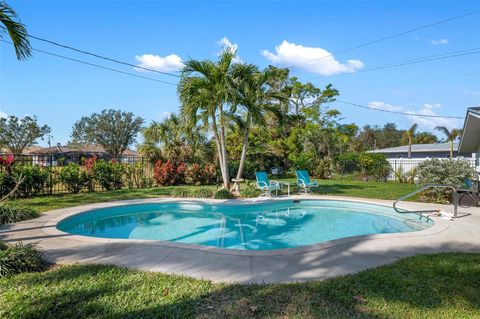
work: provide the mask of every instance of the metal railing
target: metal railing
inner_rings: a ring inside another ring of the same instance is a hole
[[[398,202],[402,201],[423,191],[430,188],[448,188],[452,190],[453,192],[452,197],[453,195],[454,212],[454,216],[452,217],[456,218],[458,213],[458,192],[457,188],[451,185],[441,184],[427,184],[419,189],[404,196],[398,199],[393,203],[393,207],[396,212],[401,213],[413,213],[411,212],[417,213],[421,216],[423,216],[422,213],[436,212],[437,210],[412,211],[404,211],[400,210],[395,206],[399,203]]]

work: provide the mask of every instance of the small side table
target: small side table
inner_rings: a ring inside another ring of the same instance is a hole
[[[234,184],[231,189],[232,192],[238,194],[240,194],[240,183],[244,181],[244,179],[240,178],[239,179],[235,178],[231,180]]]
[[[280,187],[283,188],[285,186],[287,186],[287,196],[290,196],[290,183],[288,182],[279,182]]]

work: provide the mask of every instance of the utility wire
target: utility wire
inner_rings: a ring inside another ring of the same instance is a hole
[[[132,73],[123,71],[116,69],[96,64],[76,59],[58,54],[38,49],[32,48],[33,51],[56,57],[86,65],[118,73],[148,80],[165,84],[176,86],[177,84],[170,82],[160,80]],[[13,43],[8,41],[2,40],[0,40],[0,41],[6,43],[14,45],[13,44]]]
[[[477,10],[469,12],[460,15],[441,20],[425,25],[394,34],[368,42],[349,48],[328,54],[324,56],[314,59],[286,67],[289,68],[294,68],[306,64],[320,60],[334,55],[338,55],[342,54],[361,48],[375,44],[398,37],[421,30],[462,18],[480,13],[480,10]]]
[[[180,75],[166,72],[164,72],[153,69],[140,66],[130,63],[118,60],[118,59],[107,57],[102,55],[87,51],[79,49],[47,39],[27,34],[30,38],[47,43],[66,49],[74,51],[80,53],[88,55],[101,59],[119,64],[141,69],[148,71],[170,76],[177,77],[181,77]],[[6,30],[6,28],[0,25],[0,28]]]
[[[384,69],[398,67],[402,66],[422,63],[451,58],[468,55],[476,54],[480,54],[480,48],[475,48],[471,49],[457,51],[453,51],[448,53],[437,55],[428,56],[395,62],[388,64],[370,68],[358,70],[354,72],[348,73],[339,74],[330,76],[319,76],[308,79],[309,81],[315,79],[331,77],[336,77],[341,76],[350,75],[361,72],[367,72]]]
[[[434,115],[422,114],[405,112],[395,111],[388,110],[375,108],[355,103],[339,100],[334,100],[337,102],[357,107],[374,111],[378,111],[388,113],[398,114],[403,115],[420,117],[431,118],[442,118],[459,119],[463,119],[463,117],[450,116]]]

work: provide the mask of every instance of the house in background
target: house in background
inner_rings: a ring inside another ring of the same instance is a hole
[[[411,159],[414,160],[424,160],[434,158],[442,158],[440,159],[450,158],[450,142],[446,143],[422,144],[412,144]],[[373,150],[369,153],[380,153],[385,155],[388,160],[397,159],[408,159],[408,153],[409,145],[402,145],[402,146]],[[458,151],[459,143],[454,143],[453,148],[453,158],[466,158],[464,159],[472,158],[472,152],[467,153]]]
[[[479,160],[480,158],[480,107],[472,107],[467,109],[467,112],[463,128],[463,133],[461,141],[460,140],[459,151],[462,153],[475,153],[477,170],[480,166]]]
[[[56,146],[45,148],[31,152],[31,155],[36,156],[36,164],[43,166],[50,166],[65,165],[71,163],[80,163],[84,160],[90,158],[95,157],[99,159],[111,160],[112,156],[108,153],[105,150],[102,146],[94,144],[77,146],[78,145],[68,145],[64,146],[57,144]],[[122,155],[121,161],[127,163],[136,161],[140,156],[137,152],[127,149]]]
[[[21,155],[33,155],[32,153],[36,151],[43,149],[42,147],[38,146],[25,147]],[[6,147],[0,149],[0,155],[8,155],[12,153],[10,149]]]

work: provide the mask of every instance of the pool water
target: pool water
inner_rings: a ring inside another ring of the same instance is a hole
[[[431,226],[433,222],[412,213],[403,214],[397,213],[390,207],[349,201],[319,200],[310,200],[294,201],[290,200],[250,204],[228,205],[213,205],[205,203],[187,202],[141,204],[120,206],[93,210],[70,217],[60,222],[57,226],[59,230],[77,235],[106,238],[141,239],[166,241],[201,245],[240,250],[269,250],[299,247],[341,238],[361,235],[408,232],[421,230]]]

